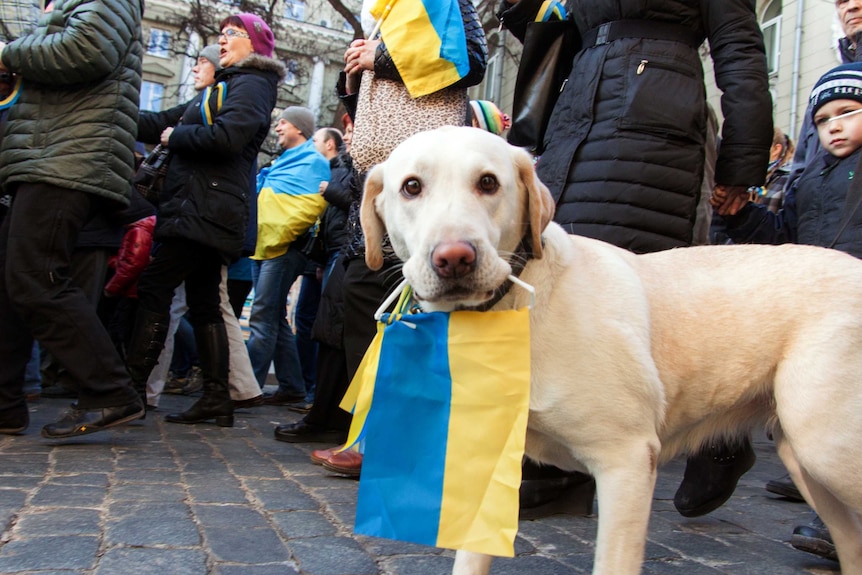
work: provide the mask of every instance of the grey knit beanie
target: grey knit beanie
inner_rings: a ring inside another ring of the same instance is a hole
[[[209,45],[200,50],[197,58],[204,58],[210,62],[214,65],[216,71],[223,69],[219,62],[219,58],[220,50],[219,45]]]
[[[296,106],[290,106],[282,112],[280,118],[289,122],[295,126],[307,139],[311,139],[315,131],[315,120],[312,111],[308,108]]]

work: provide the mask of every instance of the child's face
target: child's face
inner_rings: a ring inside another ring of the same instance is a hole
[[[842,158],[849,156],[862,146],[862,103],[848,99],[830,100],[818,109],[814,117],[814,121],[821,144],[828,152],[837,157]]]

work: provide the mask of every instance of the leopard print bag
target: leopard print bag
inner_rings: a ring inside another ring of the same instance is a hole
[[[373,166],[386,160],[393,149],[404,140],[413,134],[447,125],[466,125],[468,98],[463,88],[445,88],[437,92],[413,99],[401,82],[374,77],[374,71],[363,71],[358,97],[350,155],[359,171],[365,173]]]

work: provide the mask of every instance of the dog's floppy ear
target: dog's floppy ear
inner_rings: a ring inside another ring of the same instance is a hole
[[[533,257],[540,260],[543,251],[541,235],[548,224],[552,221],[555,209],[555,202],[547,187],[540,181],[535,172],[531,156],[525,150],[518,148],[513,148],[513,155],[518,174],[527,192],[527,209],[529,220],[529,231]]]
[[[384,173],[383,164],[374,167],[367,175],[360,209],[360,220],[365,242],[365,257],[367,266],[372,270],[379,270],[383,264],[383,254],[382,249],[383,239],[386,232],[385,223],[379,215],[376,208],[376,198],[383,192],[383,179]]]

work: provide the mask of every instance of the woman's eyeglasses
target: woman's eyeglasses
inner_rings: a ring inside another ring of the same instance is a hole
[[[249,39],[250,37],[248,33],[233,29],[227,29],[219,34],[219,38],[224,37],[228,39],[235,38],[244,38]]]

